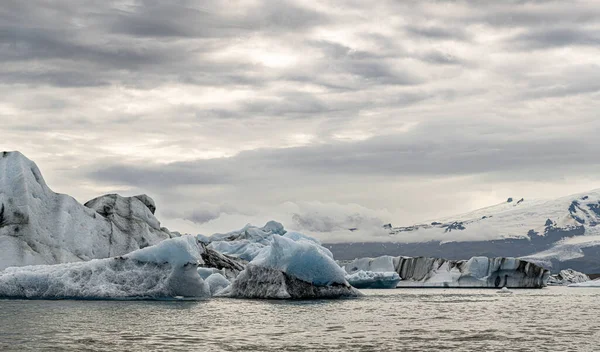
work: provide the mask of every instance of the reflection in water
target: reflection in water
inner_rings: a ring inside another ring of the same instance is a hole
[[[0,351],[71,351],[92,350],[107,351],[188,350],[233,351],[307,351],[340,350],[350,351],[379,350],[384,351],[395,350],[422,351],[449,348],[460,352],[485,349],[509,351],[532,350],[593,350],[600,342],[600,290],[554,287],[541,290],[517,290],[511,295],[496,294],[496,290],[422,289],[364,291],[369,296],[359,299],[303,301],[273,301],[216,299],[201,301],[0,301]]]

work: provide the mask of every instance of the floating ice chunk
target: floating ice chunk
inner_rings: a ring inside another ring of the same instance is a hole
[[[250,264],[257,266],[265,267],[282,271],[301,280],[321,286],[327,286],[335,283],[344,285],[347,284],[344,272],[322,247],[308,241],[302,241],[296,242],[287,238],[279,236],[275,236],[271,245],[261,252]]]
[[[362,295],[357,289],[347,284],[335,284],[327,286],[318,286],[308,282],[299,279],[279,270],[249,264],[243,272],[234,280],[230,286],[217,293],[217,296],[241,298],[284,299],[302,299],[325,298],[357,297]]]
[[[396,288],[397,284],[401,280],[399,276],[396,272],[381,272],[363,271],[361,270],[346,276],[346,280],[354,287],[360,289],[366,288],[375,289],[387,289]]]
[[[230,285],[230,281],[228,280],[222,275],[218,273],[215,273],[211,275],[204,281],[209,285],[211,295],[214,295],[221,291],[225,288]]]
[[[201,255],[204,249],[192,236],[183,236],[178,238],[163,241],[158,245],[139,250],[123,256],[118,257],[66,264],[13,267],[0,272],[0,297],[20,298],[67,299],[153,299],[172,298],[176,296],[191,297],[207,297],[211,294],[209,287],[198,274],[197,267],[202,260]]]

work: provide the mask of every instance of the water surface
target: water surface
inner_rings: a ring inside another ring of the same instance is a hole
[[[500,294],[493,290],[463,289],[424,289],[362,290],[367,296],[360,299],[302,301],[272,301],[215,299],[204,301],[38,301],[0,300],[0,351],[216,351],[425,351],[445,349],[460,351],[595,351],[600,345],[600,289],[554,287],[538,290],[515,290],[513,294]]]

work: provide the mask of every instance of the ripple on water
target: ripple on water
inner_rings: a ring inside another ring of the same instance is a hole
[[[488,350],[519,351],[525,350],[548,351],[564,350],[593,351],[600,341],[600,299],[600,290],[555,287],[541,290],[520,290],[514,295],[499,296],[491,290],[414,289],[402,290],[365,290],[366,298],[349,300],[285,301],[236,300],[219,299],[191,302],[16,301],[0,300],[0,351],[77,351],[86,350],[109,351],[137,351],[158,350],[181,351],[314,351],[333,350],[356,351],[387,351],[391,350],[424,351],[450,349],[458,351]]]

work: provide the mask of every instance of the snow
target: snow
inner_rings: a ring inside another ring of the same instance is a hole
[[[485,241],[494,239],[515,238],[526,238],[530,230],[537,232],[540,236],[544,236],[547,220],[551,220],[553,227],[569,230],[584,225],[586,236],[600,223],[600,212],[592,210],[591,206],[600,206],[600,188],[592,191],[549,200],[539,199],[520,199],[516,198],[511,202],[503,202],[496,205],[449,217],[431,219],[420,224],[409,227],[401,227],[393,228],[389,241],[416,242],[436,240],[443,241]],[[459,223],[465,228],[461,230],[452,230],[451,236],[446,232],[448,224]]]
[[[360,270],[352,274],[346,275],[346,279],[353,287],[361,289],[364,288],[377,289],[396,288],[397,284],[401,280],[399,276],[396,272],[380,272],[366,271]]]
[[[161,229],[149,206],[154,206],[150,198],[143,195],[138,198],[108,197],[116,200],[112,206],[104,199],[101,203],[108,206],[109,215],[105,216],[79,203],[70,196],[54,193],[46,184],[37,165],[18,152],[1,152],[0,160],[0,271],[6,267],[83,261],[121,255],[143,247],[155,244],[170,237],[168,232]]]
[[[73,263],[17,267],[8,268],[0,273],[0,297],[10,298],[73,299],[160,299],[182,297],[202,298],[210,296],[210,288],[198,274],[197,266],[202,263],[201,255],[204,249],[197,244],[194,236],[184,236],[174,239],[166,240],[158,245],[135,251],[124,256]]]

